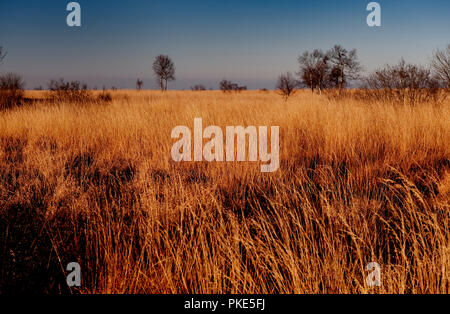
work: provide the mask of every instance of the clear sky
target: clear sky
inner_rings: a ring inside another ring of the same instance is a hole
[[[297,58],[303,51],[315,48],[327,49],[338,42],[348,49],[357,48],[361,62],[367,70],[398,61],[403,56],[407,61],[427,64],[433,51],[450,43],[450,0],[378,0],[382,8],[382,28],[369,28],[366,23],[368,0],[331,1],[269,0],[79,0],[82,11],[82,27],[68,27],[66,21],[68,0],[0,0],[0,43],[9,53],[0,68],[1,73],[12,71],[22,74],[29,89],[41,85],[45,88],[50,78],[61,78],[83,80],[92,87],[134,88],[137,77],[144,79],[144,88],[156,88],[151,68],[154,57],[159,54],[169,54],[175,62],[177,81],[168,86],[172,89],[187,89],[198,82],[217,89],[219,80],[225,78],[253,88],[273,88],[278,74],[287,71],[297,72]]]

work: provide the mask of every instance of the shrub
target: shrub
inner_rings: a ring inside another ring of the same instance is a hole
[[[105,90],[98,96],[98,100],[104,102],[110,102],[112,101],[112,97],[110,93],[105,91]]]
[[[17,106],[21,105],[23,100],[23,91],[24,83],[22,79],[18,74],[12,73],[7,73],[7,74],[0,76],[0,110],[5,110]]]
[[[431,71],[420,66],[407,63],[403,59],[395,66],[387,65],[383,68],[377,70],[366,79],[365,88],[356,94],[357,97],[361,98],[413,105],[420,103],[432,102],[437,103],[442,102],[445,93],[442,93],[439,82],[432,76]]]
[[[288,73],[280,75],[277,82],[276,86],[276,90],[277,88],[279,94],[283,96],[286,101],[291,95],[295,94],[298,83],[294,78],[291,73],[288,72]]]
[[[49,84],[49,89],[51,92],[51,99],[61,101],[80,102],[85,102],[91,100],[92,97],[87,89],[87,85],[83,84],[78,81],[66,82],[62,79],[57,80],[51,80]]]
[[[240,92],[244,90],[247,90],[247,86],[240,86],[237,84],[232,82],[225,79],[223,79],[220,83],[220,89],[224,92],[230,92],[234,91],[236,92]]]
[[[205,86],[201,84],[198,84],[191,87],[192,92],[193,91],[205,91],[206,89],[206,87]]]

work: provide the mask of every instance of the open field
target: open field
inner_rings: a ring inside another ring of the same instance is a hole
[[[400,106],[387,103],[366,104],[352,99],[334,100],[307,92],[299,92],[285,102],[277,93],[253,91],[229,94],[216,91],[192,92],[116,91],[110,104],[40,103],[0,113],[0,293],[36,292],[91,293],[448,293],[450,286],[450,101],[437,105]],[[192,126],[195,117],[202,117],[205,125],[231,125],[280,126],[280,169],[273,173],[261,173],[259,163],[176,163],[171,160],[171,129],[179,125]],[[81,289],[69,291],[65,282],[66,264],[80,262],[83,279]],[[366,264],[377,261],[382,267],[382,286],[373,288],[366,285]],[[45,92],[26,92],[28,97],[42,98]]]

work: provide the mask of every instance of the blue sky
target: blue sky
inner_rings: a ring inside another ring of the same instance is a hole
[[[369,28],[366,23],[368,0],[331,1],[273,0],[126,0],[79,0],[82,10],[82,27],[69,28],[66,24],[66,5],[71,1],[61,0],[0,0],[0,43],[9,53],[0,68],[1,72],[14,71],[24,76],[28,89],[40,85],[46,87],[49,79],[61,77],[85,81],[92,87],[103,87],[133,88],[137,77],[144,78],[144,88],[156,88],[151,69],[153,58],[160,53],[169,54],[175,62],[177,81],[170,84],[169,88],[186,89],[198,82],[215,89],[223,77],[254,88],[273,88],[278,74],[287,71],[297,72],[297,58],[303,51],[315,48],[327,49],[338,42],[347,48],[357,48],[361,62],[368,71],[385,64],[396,62],[403,56],[407,61],[427,64],[433,51],[450,43],[450,0],[392,0],[378,1],[382,8],[382,28]]]

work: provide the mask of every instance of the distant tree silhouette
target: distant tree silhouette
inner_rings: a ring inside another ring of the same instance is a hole
[[[206,89],[206,87],[205,86],[201,84],[198,84],[191,87],[192,92],[193,91],[205,91]]]
[[[0,63],[2,62],[6,55],[6,53],[3,48],[4,47],[0,46]]]
[[[136,88],[139,92],[141,90],[143,86],[143,82],[142,80],[138,78],[136,82]]]
[[[321,49],[316,49],[311,52],[307,51],[297,58],[300,66],[300,71],[296,74],[300,77],[300,82],[305,86],[310,88],[313,93],[317,89],[320,94],[326,86],[329,69],[328,60],[329,62],[328,56]]]
[[[225,79],[224,79],[220,82],[219,86],[220,84],[220,90],[222,90],[224,92],[228,92],[232,91],[232,87],[233,83],[232,82]]]
[[[237,92],[239,92],[244,91],[248,89],[247,86],[240,86],[236,84],[233,84],[233,90]]]
[[[247,86],[240,86],[236,83],[234,83],[225,79],[223,79],[220,83],[220,90],[222,90],[224,92],[229,92],[234,91],[239,92],[245,90],[247,90]]]
[[[168,81],[172,81],[175,80],[175,66],[173,62],[168,55],[160,55],[156,57],[152,67],[155,74],[158,80],[160,89],[163,91],[167,90]]]
[[[433,55],[432,63],[431,64],[435,74],[441,81],[446,88],[450,88],[450,43],[445,50],[436,50]]]
[[[298,61],[300,66],[300,71],[297,73],[303,86],[309,87],[313,93],[316,89],[320,94],[326,87],[334,87],[339,89],[339,94],[344,87],[345,87],[349,80],[357,79],[362,68],[357,57],[357,51],[353,49],[349,51],[339,45],[335,45],[334,47],[325,53],[319,49],[315,49],[311,52],[307,51],[298,57]]]
[[[348,80],[353,79],[357,79],[362,68],[361,67],[357,57],[357,53],[356,48],[348,51],[339,45],[335,45],[327,54],[329,63],[331,64],[331,70],[329,75],[330,81],[333,85],[341,91],[347,84]]]
[[[286,72],[288,73],[283,74],[278,77],[278,82],[277,80],[276,88],[278,91],[284,98],[286,100],[292,95],[296,92],[296,88],[298,87],[298,82],[290,72]]]

